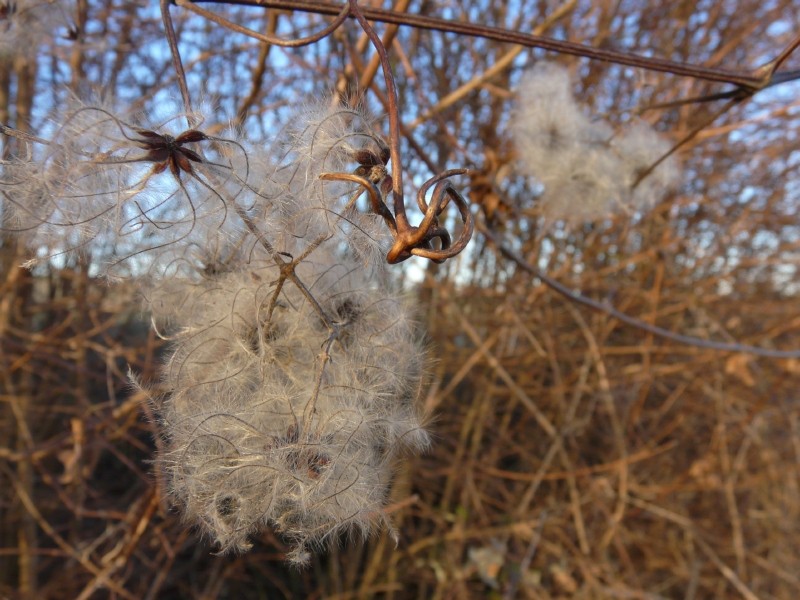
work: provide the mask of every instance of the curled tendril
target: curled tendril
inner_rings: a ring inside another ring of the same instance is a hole
[[[417,192],[417,204],[424,216],[419,226],[414,226],[409,223],[404,206],[397,207],[394,216],[384,201],[383,195],[376,182],[355,173],[321,173],[320,179],[330,181],[347,181],[357,183],[363,187],[368,196],[372,211],[383,218],[395,242],[387,254],[387,263],[394,264],[404,261],[412,256],[418,256],[440,263],[459,254],[466,246],[471,238],[474,228],[474,220],[465,199],[447,179],[453,176],[467,173],[467,169],[455,169],[442,172],[425,182]],[[441,224],[439,218],[452,199],[459,211],[463,226],[458,239],[453,243],[450,233]],[[432,186],[433,190],[429,203],[424,199]],[[435,248],[435,240],[440,241]]]
[[[322,173],[320,179],[357,182],[368,194],[373,212],[382,216],[395,241],[387,254],[387,263],[395,264],[417,255],[439,263],[462,252],[471,238],[474,228],[474,221],[466,200],[447,179],[452,176],[467,173],[466,168],[444,171],[424,183],[417,195],[417,203],[424,216],[419,226],[409,224],[404,203],[400,149],[400,128],[396,85],[385,46],[363,13],[356,0],[348,0],[332,23],[316,34],[304,39],[292,41],[281,40],[242,28],[185,0],[174,0],[180,5],[228,27],[267,42],[285,46],[300,46],[320,40],[340,27],[348,17],[354,17],[373,44],[380,59],[387,91],[390,132],[389,145],[360,151],[355,158],[361,166],[353,173]],[[170,0],[161,0],[162,15],[187,112],[191,112],[191,105],[175,34],[168,8]],[[166,158],[173,173],[191,169],[192,159],[174,139],[159,141],[159,147],[151,149],[151,153],[159,159]],[[458,238],[454,243],[449,232],[440,222],[440,217],[452,199],[459,211],[463,226]],[[393,177],[384,169],[389,160],[398,167]],[[394,214],[387,206],[384,200],[391,191]],[[245,223],[254,233],[258,230],[251,221],[243,216]],[[433,186],[430,205],[424,197]]]

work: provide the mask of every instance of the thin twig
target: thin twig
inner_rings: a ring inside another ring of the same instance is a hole
[[[391,160],[393,168],[392,179],[393,185],[392,189],[395,217],[400,228],[407,228],[409,224],[404,213],[404,207],[402,171],[402,164],[400,158],[400,137],[399,114],[397,103],[397,92],[392,70],[385,47],[374,29],[365,18],[356,0],[349,0],[351,13],[358,21],[360,25],[372,42],[380,59],[387,91],[389,125],[390,129],[390,138],[389,143]]]
[[[252,37],[261,41],[283,47],[296,48],[316,43],[334,32],[349,17],[349,7],[345,5],[332,23],[316,33],[306,37],[290,40],[286,40],[279,37],[260,33],[235,23],[213,12],[201,8],[194,3],[187,0],[175,0],[176,5],[191,11],[232,31]]]
[[[608,304],[591,299],[577,292],[573,291],[528,262],[501,242],[491,230],[480,222],[477,227],[495,246],[501,254],[518,265],[522,269],[540,280],[550,288],[572,301],[609,315],[629,325],[666,339],[693,346],[722,351],[747,353],[770,358],[800,358],[800,350],[775,350],[738,343],[717,342],[696,337],[677,333],[648,323],[637,318],[628,315]]]
[[[697,125],[686,134],[665,153],[661,156],[646,169],[639,173],[636,179],[631,186],[631,190],[635,189],[638,185],[660,165],[681,148],[694,138],[702,131],[720,117],[746,98],[752,97],[752,94],[747,94],[743,96],[735,96]]]
[[[800,45],[800,34],[797,34],[791,42],[779,53],[777,57],[762,66],[759,70],[764,72],[763,77],[765,81],[765,84],[772,81],[777,70]]]
[[[366,7],[358,9],[362,17],[374,21],[482,38],[529,47],[535,47],[556,52],[655,71],[672,73],[677,75],[732,84],[747,88],[760,89],[768,83],[762,75],[682,63],[654,57],[645,57],[629,53],[591,46],[478,24],[444,19],[411,13]],[[342,5],[321,0],[199,0],[204,2],[276,8],[331,15],[338,14]]]
[[[23,506],[50,539],[68,556],[74,560],[95,576],[100,579],[100,583],[110,591],[130,600],[135,600],[135,597],[124,589],[117,583],[108,577],[106,573],[96,565],[82,552],[68,543],[44,517],[33,500],[16,480],[10,470],[4,465],[0,465],[3,471],[10,480],[19,499]]]
[[[171,3],[170,0],[160,0],[160,4],[162,19],[165,29],[165,33],[171,53],[179,87],[183,101],[187,120],[190,128],[193,128],[199,124],[198,120],[193,112],[190,94],[187,85],[185,72],[181,58],[177,39],[169,9]]]

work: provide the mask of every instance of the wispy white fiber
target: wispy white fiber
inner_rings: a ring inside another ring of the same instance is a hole
[[[678,184],[679,170],[674,158],[667,159],[637,183],[640,176],[670,150],[670,143],[644,122],[637,122],[618,132],[604,121],[589,119],[585,110],[572,95],[569,74],[563,67],[547,62],[536,64],[523,78],[518,91],[518,104],[514,120],[514,139],[518,154],[520,170],[533,178],[544,187],[540,200],[542,213],[551,219],[578,222],[606,217],[615,212],[630,213],[646,209],[659,201]]]

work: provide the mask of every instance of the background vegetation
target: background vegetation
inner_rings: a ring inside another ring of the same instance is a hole
[[[788,598],[800,595],[800,360],[700,348],[654,335],[567,300],[498,249],[484,231],[566,286],[650,323],[683,334],[774,349],[800,349],[797,272],[800,143],[799,58],[791,55],[779,68],[780,83],[753,94],[722,82],[516,46],[510,42],[417,28],[379,25],[398,80],[407,180],[430,178],[430,168],[473,168],[468,192],[479,229],[468,251],[440,266],[414,258],[396,271],[420,302],[420,320],[430,336],[429,385],[422,397],[435,441],[431,453],[399,464],[390,511],[401,535],[398,547],[384,534],[368,541],[345,540],[302,572],[285,566],[283,541],[267,532],[245,556],[218,556],[166,506],[154,450],[158,442],[150,406],[127,382],[128,365],[145,380],[157,379],[161,345],[139,308],[135,281],[112,286],[92,276],[92,256],[23,269],[28,252],[6,235],[0,248],[0,595],[12,598],[753,598]],[[547,218],[529,181],[518,174],[510,133],[514,128],[513,91],[527,65],[545,58],[570,67],[578,98],[610,123],[623,127],[643,107],[739,89],[729,98],[650,109],[640,115],[675,143],[697,132],[678,152],[684,172],[679,190],[649,211],[568,227]],[[800,15],[792,0],[516,2],[395,0],[360,4],[500,28],[747,75],[781,54],[800,27]],[[65,19],[26,52],[0,55],[0,122],[22,131],[47,132],[49,117],[73,95],[99,90],[146,112],[178,90],[160,15],[151,2],[79,2],[65,6]],[[289,50],[236,34],[181,7],[172,7],[191,93],[213,103],[220,125],[230,119],[248,131],[275,137],[298,102],[336,90],[382,114],[385,91],[373,49],[352,21],[315,45]],[[273,8],[205,5],[256,30],[295,38],[318,30],[327,17]],[[18,150],[14,139],[3,139],[5,157]]]

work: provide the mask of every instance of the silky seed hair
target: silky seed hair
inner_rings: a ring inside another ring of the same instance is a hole
[[[425,451],[429,443],[416,402],[424,372],[425,349],[409,303],[394,290],[393,279],[378,249],[390,238],[384,229],[372,228],[372,217],[357,206],[358,188],[344,183],[319,183],[322,172],[349,172],[367,166],[385,169],[385,143],[377,136],[369,119],[352,109],[317,105],[300,110],[287,137],[273,148],[271,183],[257,194],[248,189],[240,197],[253,200],[246,210],[275,217],[265,221],[262,241],[245,229],[234,250],[220,245],[218,255],[231,257],[225,268],[201,271],[192,276],[152,280],[146,295],[158,331],[171,339],[171,351],[164,365],[160,389],[151,391],[161,416],[166,450],[163,459],[171,493],[187,521],[194,523],[223,551],[246,551],[254,535],[267,526],[276,529],[291,546],[289,560],[299,564],[307,562],[311,552],[344,533],[367,535],[379,526],[392,527],[382,511],[387,501],[395,459],[404,453]],[[292,263],[292,277],[280,266]]]
[[[542,187],[539,203],[543,215],[550,219],[577,223],[605,218],[615,213],[631,214],[651,207],[677,185],[680,173],[675,159],[671,157],[659,164],[645,176],[646,171],[667,154],[671,146],[669,141],[658,134],[645,121],[638,121],[618,131],[602,120],[591,119],[572,94],[569,73],[564,67],[549,62],[538,62],[523,76],[518,92],[517,106],[513,120],[513,135],[518,157],[518,169]]]

